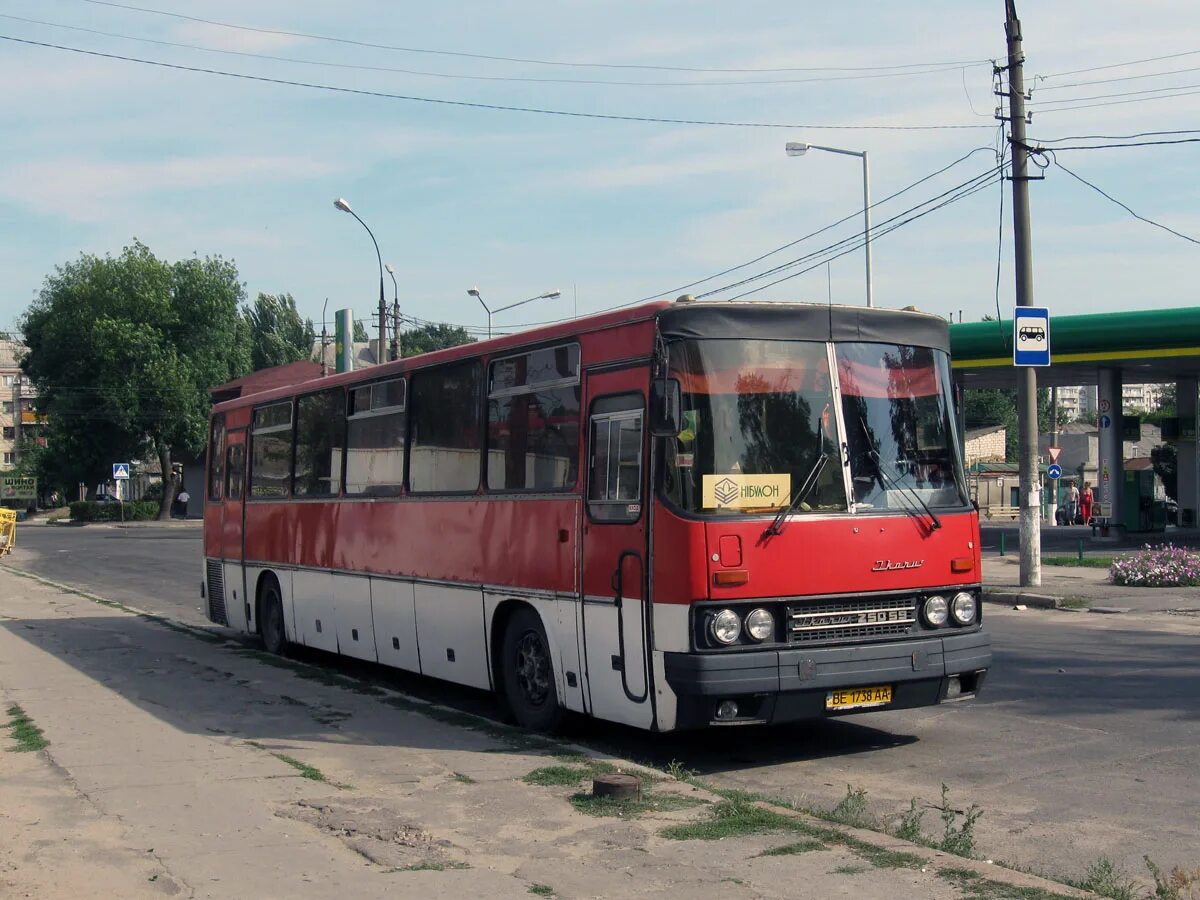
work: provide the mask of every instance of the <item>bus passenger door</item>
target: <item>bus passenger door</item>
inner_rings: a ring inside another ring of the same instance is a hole
[[[241,631],[253,630],[254,625],[247,598],[244,571],[244,501],[246,486],[246,429],[231,429],[226,436],[224,475],[225,480],[222,507],[221,548],[224,570],[224,603],[228,626]]]
[[[654,719],[648,650],[648,546],[644,416],[647,370],[639,368],[588,377],[587,475],[583,543],[583,570],[582,611],[587,684],[592,714],[600,718],[648,728]]]

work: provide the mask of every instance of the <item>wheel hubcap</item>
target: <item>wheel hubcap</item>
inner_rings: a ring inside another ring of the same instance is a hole
[[[541,706],[550,694],[550,676],[551,668],[549,656],[544,643],[538,634],[531,631],[525,633],[517,643],[515,672],[518,686],[525,699],[533,706]]]

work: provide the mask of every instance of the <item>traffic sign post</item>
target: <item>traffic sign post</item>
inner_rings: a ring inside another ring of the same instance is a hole
[[[130,467],[129,463],[112,463],[112,476],[114,480],[128,479],[130,477],[129,473]]]
[[[1056,480],[1062,477],[1062,468],[1057,464],[1050,464],[1047,469],[1047,474],[1049,478]]]
[[[1024,367],[1028,366],[1043,367],[1051,365],[1050,335],[1048,308],[1019,306],[1014,309],[1013,328],[1013,362],[1015,366]]]

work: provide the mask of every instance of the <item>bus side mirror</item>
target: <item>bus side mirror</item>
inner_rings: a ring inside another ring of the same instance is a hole
[[[649,426],[650,434],[656,437],[675,437],[679,432],[681,397],[679,382],[675,379],[659,378],[651,382]]]

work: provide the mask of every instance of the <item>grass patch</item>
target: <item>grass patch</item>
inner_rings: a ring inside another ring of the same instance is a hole
[[[791,843],[763,851],[757,856],[775,856],[794,855],[809,852],[827,850],[826,845],[814,839],[807,839]]]
[[[396,872],[439,871],[468,869],[469,865],[465,863],[456,861],[445,862],[431,861],[423,861],[406,866],[394,868],[388,871]]]
[[[828,819],[835,822],[853,827],[869,829],[874,829],[878,827],[878,823],[868,810],[867,797],[865,789],[856,789],[848,783],[846,796],[830,811]]]
[[[852,864],[840,866],[832,870],[833,874],[852,875],[860,874],[866,871],[865,867]]]
[[[528,893],[539,896],[551,897],[554,896],[554,890],[549,886],[544,884],[536,883],[528,886]]]
[[[937,871],[938,876],[959,888],[962,893],[963,900],[1068,900],[1068,896],[1033,887],[1020,887],[991,880],[968,869],[948,868]]]
[[[1123,868],[1119,867],[1106,857],[1101,857],[1090,865],[1081,879],[1066,879],[1067,884],[1115,900],[1137,900],[1139,893],[1137,884],[1128,875]]]
[[[522,780],[528,784],[543,786],[573,786],[591,776],[591,769],[581,766],[556,765],[539,768],[525,775]]]
[[[644,793],[641,800],[622,800],[609,797],[599,797],[584,793],[576,793],[570,797],[571,804],[578,811],[590,816],[631,818],[650,812],[668,812],[702,805],[705,801],[699,799],[671,794],[659,794],[653,795]]]
[[[472,785],[477,783],[477,780],[468,775],[454,771],[452,774],[453,779],[458,782],[464,784],[470,784]]]
[[[283,753],[275,752],[271,752],[273,756],[295,769],[302,777],[306,779],[324,783],[329,783],[327,777],[318,769],[308,765],[295,758]]]
[[[17,745],[6,749],[12,752],[34,752],[45,748],[49,743],[41,730],[24,711],[18,704],[12,704],[6,711],[10,721],[3,727],[10,731],[10,735]]]
[[[1067,556],[1043,556],[1041,562],[1045,565],[1067,567],[1101,568],[1109,569],[1115,557],[1109,556],[1089,556],[1085,555],[1082,559],[1077,556]]]

